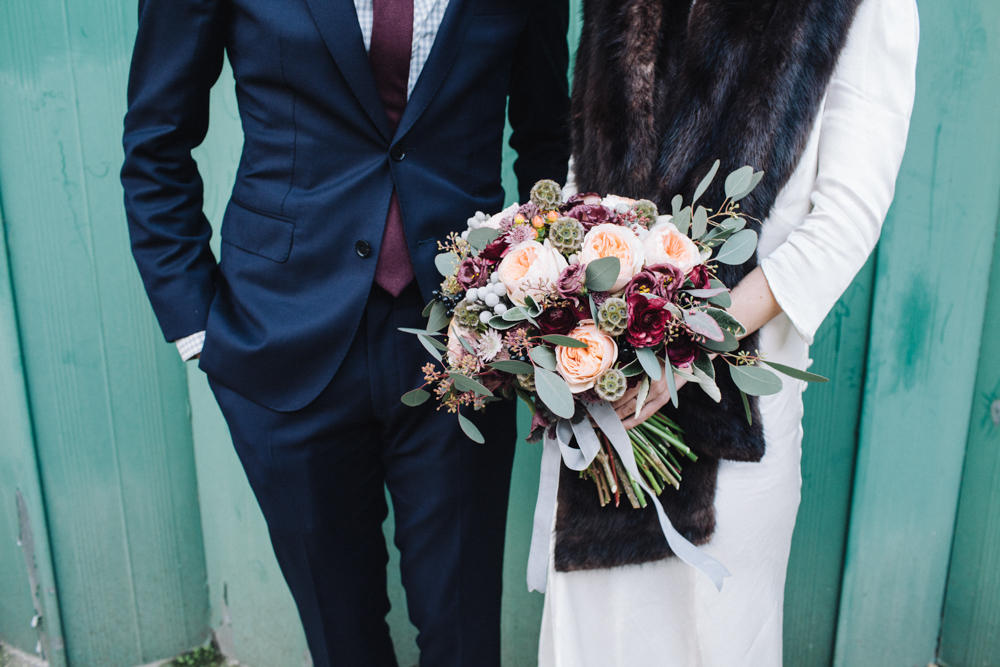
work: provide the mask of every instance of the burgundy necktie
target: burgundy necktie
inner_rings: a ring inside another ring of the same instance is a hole
[[[406,105],[412,43],[413,17],[413,0],[373,0],[373,21],[369,57],[379,94],[393,130],[397,127]],[[375,275],[375,282],[395,297],[413,280],[414,274],[406,243],[402,218],[397,196],[393,190]],[[397,147],[392,156],[393,160],[399,160],[406,155]]]

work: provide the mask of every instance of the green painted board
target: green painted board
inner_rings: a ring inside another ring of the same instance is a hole
[[[804,396],[801,504],[794,534],[785,591],[784,637],[784,658],[786,664],[798,667],[826,666],[832,662],[854,466],[867,345],[874,262],[869,261],[835,307],[818,333],[809,353],[814,360],[811,370],[830,378],[830,384],[810,385]]]
[[[918,74],[918,97],[896,199],[878,251],[868,367],[834,664],[848,667],[927,664],[934,661],[963,462],[983,318],[1000,192],[1000,123],[996,123],[1000,81],[1000,33],[989,28],[1000,25],[1000,5],[993,0],[956,0],[945,3],[921,3],[923,30]]]
[[[994,250],[990,291],[979,358],[979,368],[973,399],[967,450],[945,601],[940,648],[940,663],[957,667],[990,667],[1000,663],[1000,359],[993,348],[999,339],[997,333],[1000,323],[1000,242],[996,242]]]
[[[60,667],[66,664],[45,514],[24,379],[15,305],[10,276],[4,219],[0,208],[0,426],[0,573],[0,640],[25,652],[48,660],[51,667]]]
[[[122,160],[120,145],[129,34],[135,23],[135,4],[119,0],[67,3],[57,0],[11,0],[0,6],[0,185],[27,388],[68,662],[81,665],[135,665],[167,657],[204,640],[208,634],[205,571],[184,376],[175,355],[162,343],[130,256],[117,172]]]

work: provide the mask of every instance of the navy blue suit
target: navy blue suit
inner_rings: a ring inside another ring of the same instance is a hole
[[[483,425],[491,440],[480,448],[461,438],[450,415],[399,407],[398,394],[420,383],[419,367],[427,355],[394,327],[420,325],[419,309],[440,281],[433,264],[437,241],[477,210],[497,211],[503,202],[499,171],[507,98],[520,196],[539,178],[564,179],[568,160],[567,0],[451,0],[430,54],[394,133],[382,107],[351,0],[140,0],[139,25],[130,78],[122,177],[134,257],[167,341],[206,329],[200,367],[208,374],[271,532],[277,556],[297,602],[316,664],[394,665],[385,630],[384,553],[378,526],[385,514],[382,481],[393,496],[411,616],[419,629],[425,665],[491,665],[499,659],[499,573],[513,431],[511,410],[493,406]],[[202,184],[190,152],[207,133],[209,92],[227,56],[233,68],[245,146],[223,223],[220,260],[209,249],[211,229],[202,211]],[[396,300],[372,284],[392,189],[396,189],[417,282]]]

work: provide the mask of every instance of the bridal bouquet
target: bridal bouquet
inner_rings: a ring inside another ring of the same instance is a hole
[[[492,216],[476,213],[463,233],[453,233],[440,242],[435,263],[444,280],[425,310],[427,329],[403,329],[415,335],[437,362],[424,365],[424,385],[403,395],[405,405],[419,405],[434,397],[443,409],[455,414],[467,437],[482,444],[483,436],[469,416],[494,401],[520,397],[533,413],[530,439],[548,438],[560,446],[565,463],[593,481],[601,506],[626,498],[634,508],[647,506],[647,496],[681,484],[683,459],[696,459],[676,424],[660,413],[627,432],[627,439],[613,437],[621,425],[610,406],[632,386],[638,388],[636,414],[641,411],[651,383],[665,377],[672,402],[678,404],[675,375],[697,385],[716,401],[721,400],[712,359],[721,357],[743,397],[748,420],[751,415],[746,396],[772,394],[781,388],[781,379],[764,366],[799,379],[819,380],[823,378],[762,359],[758,354],[737,350],[743,326],[724,310],[731,304],[730,288],[715,277],[718,264],[742,264],[754,254],[758,240],[738,202],[753,190],[764,174],[747,166],[729,175],[725,182],[726,199],[714,210],[696,204],[718,172],[718,161],[697,189],[689,206],[678,196],[672,201],[670,214],[661,214],[654,202],[580,193],[563,200],[559,184],[544,179],[533,186],[529,202],[512,206]],[[568,447],[575,436],[579,450]]]

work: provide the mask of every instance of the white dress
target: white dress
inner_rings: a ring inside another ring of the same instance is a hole
[[[759,401],[767,448],[761,463],[720,462],[715,506],[717,525],[711,541],[703,548],[732,571],[720,594],[705,575],[674,558],[644,564],[589,571],[555,572],[550,562],[539,649],[541,667],[776,667],[782,664],[783,590],[799,496],[804,383],[785,378],[782,391]],[[783,312],[760,330],[760,347],[769,359],[803,369],[809,364],[808,348],[819,325],[869,256],[891,202],[905,145],[914,94],[918,28],[915,0],[863,0],[798,166],[778,197],[759,242],[760,265]]]

